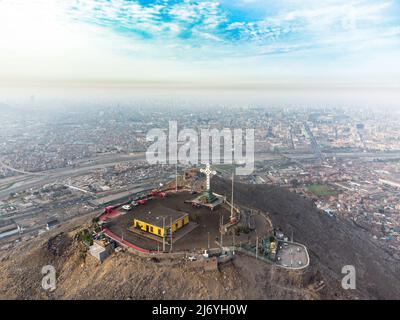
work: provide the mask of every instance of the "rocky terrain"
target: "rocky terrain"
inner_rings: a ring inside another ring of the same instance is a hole
[[[20,245],[11,251],[0,253],[0,299],[7,299],[348,299],[377,299],[400,298],[400,272],[396,262],[370,240],[370,236],[350,222],[331,218],[317,210],[310,201],[288,191],[265,185],[246,185],[236,184],[237,202],[269,212],[274,224],[289,232],[293,229],[296,241],[306,244],[310,248],[311,266],[304,272],[291,272],[246,256],[238,255],[233,262],[221,267],[219,271],[206,272],[192,269],[189,262],[143,258],[126,251],[115,253],[101,264],[87,253],[87,249],[76,237],[77,233],[89,224],[90,220],[77,220]],[[357,290],[343,290],[340,285],[342,276],[341,271],[342,265],[353,264],[357,272]],[[41,288],[42,267],[49,264],[55,267],[57,274],[57,289],[52,292],[46,292]],[[217,178],[212,180],[217,192],[229,194],[230,183]]]
[[[207,272],[194,270],[182,261],[159,261],[155,259],[141,258],[124,251],[116,253],[101,264],[87,254],[84,246],[74,238],[75,232],[60,233],[49,239],[23,245],[12,252],[1,256],[0,275],[0,299],[7,299],[314,299],[320,296],[304,280],[308,277],[298,273],[291,273],[245,256],[238,256],[234,263],[225,265],[218,271]],[[53,265],[57,272],[57,289],[50,293],[41,289],[41,267],[48,264]]]
[[[269,212],[272,221],[275,227],[279,227],[289,235],[293,231],[295,241],[305,244],[309,250],[311,262],[311,271],[322,276],[326,284],[330,286],[334,297],[340,297],[340,292],[344,291],[341,287],[341,280],[344,276],[341,272],[343,265],[353,265],[356,270],[356,290],[348,290],[351,298],[372,299],[400,299],[400,261],[391,256],[375,244],[372,237],[368,232],[357,226],[352,221],[335,217],[331,217],[316,208],[313,203],[299,195],[280,188],[268,185],[246,185],[238,183],[235,186],[236,202],[257,209]],[[218,193],[229,195],[231,187],[229,183],[217,177],[213,180],[214,187]]]
[[[74,237],[82,227],[76,227],[73,231],[53,232],[50,238],[38,239],[20,246],[11,252],[0,255],[0,299],[316,299],[321,298],[321,292],[314,291],[314,279],[307,273],[289,272],[246,256],[237,256],[234,262],[221,267],[219,271],[206,272],[192,269],[185,261],[160,260],[140,257],[125,251],[115,253],[101,264],[87,253],[85,246]],[[53,265],[57,272],[57,289],[52,292],[45,292],[41,286],[41,268],[45,265]]]

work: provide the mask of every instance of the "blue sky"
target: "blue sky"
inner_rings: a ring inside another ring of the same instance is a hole
[[[391,86],[400,84],[400,0],[328,0],[324,1],[264,0],[199,1],[185,0],[34,0],[30,1],[14,0],[0,0],[0,46],[5,49],[0,53],[0,79],[17,81],[21,80],[120,81],[151,82],[236,83],[244,83],[258,85],[300,85]]]

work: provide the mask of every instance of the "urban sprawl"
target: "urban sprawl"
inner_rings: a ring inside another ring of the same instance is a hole
[[[349,219],[368,232],[373,240],[396,258],[400,257],[400,122],[400,113],[382,108],[359,110],[348,108],[244,106],[205,105],[193,106],[183,103],[169,108],[148,102],[152,107],[146,105],[73,107],[26,113],[17,108],[1,105],[4,120],[0,129],[0,249],[5,249],[37,236],[51,227],[51,221],[59,224],[95,211],[134,193],[140,194],[175,178],[176,173],[181,174],[191,166],[185,165],[149,165],[145,158],[145,152],[151,142],[145,140],[147,132],[154,128],[168,128],[169,120],[177,121],[178,127],[199,130],[206,128],[255,129],[255,171],[250,175],[237,177],[247,183],[277,185],[291,190],[313,201],[318,208],[333,219]],[[217,170],[227,178],[231,177],[231,166],[217,165]],[[17,226],[18,234],[12,234],[11,226]]]

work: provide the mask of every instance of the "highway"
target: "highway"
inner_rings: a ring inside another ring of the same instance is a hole
[[[10,193],[17,192],[42,185],[55,182],[61,178],[72,177],[86,174],[94,170],[117,164],[123,162],[137,160],[145,160],[145,153],[142,152],[129,155],[108,155],[104,157],[99,157],[92,159],[88,159],[82,162],[79,166],[75,167],[60,168],[41,172],[38,174],[25,173],[24,176],[19,176],[2,179],[0,179],[0,200],[6,199]],[[396,158],[400,158],[400,152],[379,152],[375,153],[367,152],[341,152],[339,153],[324,153],[325,157],[336,157],[336,159],[372,158],[391,159]],[[315,159],[314,153],[287,153],[283,154],[271,153],[255,153],[255,161],[268,160],[278,160],[284,158],[288,158],[297,162],[307,160]]]
[[[306,122],[305,121],[304,126],[306,131],[309,138],[310,139],[312,148],[315,155],[318,159],[322,160],[322,154],[318,143],[311,130]]]
[[[78,167],[71,168],[71,167],[49,170],[40,172],[40,176],[36,174],[25,173],[23,180],[19,175],[13,179],[7,178],[5,182],[0,179],[0,201],[8,197],[10,193],[23,191],[24,190],[42,185],[54,182],[61,178],[78,176],[86,174],[93,170],[99,169],[114,165],[123,162],[137,160],[145,160],[145,153],[136,153],[138,154],[120,156],[114,155],[112,157],[98,158],[94,160],[89,159]]]
[[[29,227],[28,229],[24,229],[21,235],[15,235],[8,237],[7,237],[0,239],[0,245],[2,246],[9,243],[13,243],[14,242],[22,237],[33,236],[37,236],[40,230],[41,231],[45,231],[46,229],[47,219],[44,219],[42,222],[38,223],[33,227]],[[59,219],[60,225],[64,223],[73,221],[87,217],[95,216],[100,213],[100,210],[96,209],[95,209],[82,214],[77,214],[67,219]]]

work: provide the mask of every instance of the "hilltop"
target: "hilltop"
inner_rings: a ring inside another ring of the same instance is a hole
[[[372,242],[369,235],[349,221],[330,217],[315,208],[312,202],[286,190],[266,185],[249,185],[235,183],[236,203],[269,213],[274,225],[289,233],[293,230],[295,240],[308,246],[312,265],[303,272],[290,271],[238,254],[234,262],[221,267],[219,271],[206,272],[192,269],[188,262],[181,260],[175,261],[139,257],[126,251],[115,253],[101,264],[87,253],[87,249],[77,238],[77,233],[91,224],[91,218],[82,218],[51,231],[33,240],[21,244],[12,250],[0,253],[0,298],[7,299],[346,299],[386,299],[400,297],[400,289],[399,271],[394,260]],[[57,289],[50,294],[41,289],[41,268],[48,263],[57,269]],[[357,271],[357,290],[343,290],[340,285],[342,276],[341,269],[344,264],[353,264]],[[213,180],[213,188],[220,194],[230,195],[230,183],[216,176]]]

